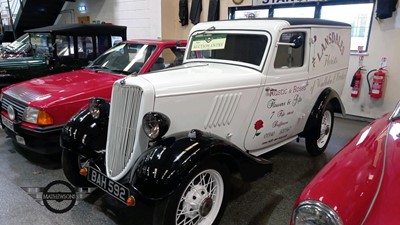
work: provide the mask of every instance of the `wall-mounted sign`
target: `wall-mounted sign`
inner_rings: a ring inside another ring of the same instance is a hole
[[[253,0],[253,6],[268,5],[278,5],[294,3],[300,3],[317,2],[325,2],[329,0]]]

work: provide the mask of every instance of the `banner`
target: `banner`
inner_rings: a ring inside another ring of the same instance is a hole
[[[328,0],[253,0],[253,6],[270,5],[280,5],[294,3],[299,3],[316,2],[325,2]]]

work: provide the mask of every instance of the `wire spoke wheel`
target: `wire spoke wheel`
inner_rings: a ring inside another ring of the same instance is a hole
[[[315,130],[319,129],[317,134],[306,137],[306,148],[310,155],[315,156],[322,154],[325,150],[329,142],[332,133],[334,122],[333,112],[333,108],[331,104],[327,104],[322,113],[322,119],[320,116],[320,121],[316,121],[315,124],[319,124],[311,129]]]
[[[228,167],[222,163],[212,159],[200,161],[189,173],[182,173],[183,178],[181,183],[176,189],[173,194],[155,204],[155,208],[153,216],[153,225],[214,225],[219,224],[226,206],[230,191],[230,172]]]
[[[221,174],[214,170],[210,169],[202,172],[195,177],[186,188],[179,201],[176,216],[176,225],[192,225],[197,224],[201,225],[212,224],[219,212],[223,201],[224,189],[224,183]]]

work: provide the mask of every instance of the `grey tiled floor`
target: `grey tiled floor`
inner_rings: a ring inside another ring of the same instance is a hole
[[[20,187],[43,187],[54,180],[66,180],[56,157],[41,159],[37,161],[36,157],[24,156],[17,152],[10,139],[6,138],[4,132],[0,129],[0,224],[18,225],[23,224],[90,224],[150,224],[145,218],[151,217],[151,206],[143,205],[128,209],[105,196],[101,191],[97,190],[67,213],[61,214],[54,214],[36,202]],[[232,191],[229,203],[220,225],[280,225],[289,224],[293,203],[303,188],[319,169],[323,167],[336,152],[368,122],[365,122],[336,118],[333,135],[327,150],[323,155],[316,157],[311,157],[306,153],[303,141],[290,143],[263,157],[269,158],[274,164],[274,172],[252,183],[245,183],[236,177],[232,178]]]

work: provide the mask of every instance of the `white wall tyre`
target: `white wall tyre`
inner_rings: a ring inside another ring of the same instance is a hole
[[[186,177],[181,185],[174,194],[167,199],[156,203],[155,208],[153,222],[154,225],[207,225],[218,224],[221,218],[226,205],[230,190],[230,175],[228,169],[223,165],[215,161],[204,161]]]
[[[324,109],[321,120],[319,122],[319,126],[318,126],[320,133],[319,137],[315,138],[311,137],[306,137],[306,148],[309,154],[313,156],[316,156],[322,154],[325,150],[328,144],[331,137],[334,123],[334,118],[333,109],[330,103]]]

